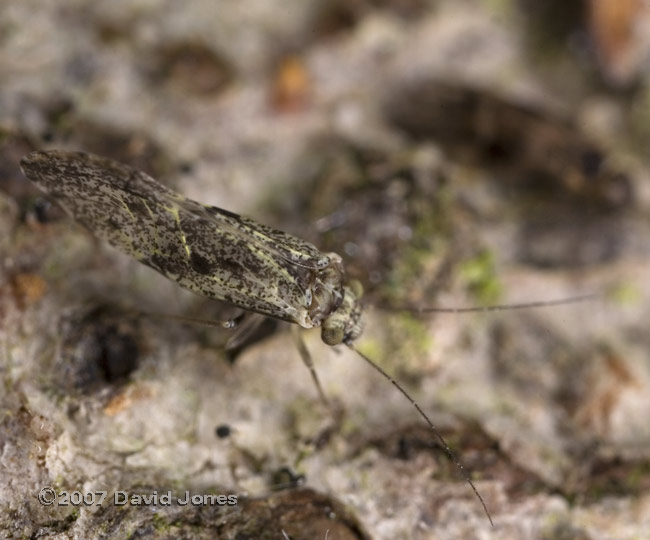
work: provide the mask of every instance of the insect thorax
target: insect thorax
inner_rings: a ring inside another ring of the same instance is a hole
[[[330,260],[329,265],[316,274],[312,290],[312,296],[309,308],[309,315],[314,326],[322,326],[321,338],[327,345],[334,345],[344,342],[354,341],[361,333],[363,327],[361,306],[359,300],[363,290],[357,281],[344,286],[345,277],[342,259],[338,254],[332,253],[327,255]]]

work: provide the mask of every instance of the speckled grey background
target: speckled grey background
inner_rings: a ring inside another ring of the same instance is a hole
[[[367,538],[631,539],[650,538],[650,367],[647,322],[650,310],[647,152],[649,137],[646,8],[632,1],[618,3],[633,13],[628,40],[608,37],[619,21],[603,0],[568,9],[563,2],[414,0],[181,2],[67,0],[62,2],[3,1],[0,14],[0,536],[11,538]],[[358,346],[396,376],[438,425],[471,474],[495,520],[493,529],[465,481],[443,455],[409,403],[350,351],[327,348],[316,331],[304,334],[325,388],[343,416],[334,432],[285,324],[230,359],[223,351],[227,333],[139,315],[134,310],[223,318],[231,312],[192,295],[102,243],[43,202],[18,170],[19,157],[38,147],[89,150],[130,163],[194,199],[239,212],[305,238],[346,258],[350,275],[365,282],[369,304],[453,305],[550,299],[596,291],[601,298],[588,303],[533,310],[415,318],[368,307],[368,327]],[[151,493],[239,494],[238,506],[43,506],[36,497],[44,485],[59,491]],[[299,490],[273,489],[303,476]],[[214,434],[223,423],[232,429],[225,439]]]

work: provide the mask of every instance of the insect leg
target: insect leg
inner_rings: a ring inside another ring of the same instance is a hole
[[[292,327],[293,331],[299,353],[305,365],[309,370],[318,392],[320,400],[328,410],[332,410],[332,407],[324,392],[314,366],[312,358],[301,335],[300,329],[297,327]]]
[[[221,321],[206,319],[183,316],[179,315],[150,312],[140,311],[136,311],[135,313],[149,317],[160,318],[176,321],[182,323],[193,324],[214,327],[228,329],[235,328],[239,322],[239,318],[232,318],[227,320]]]

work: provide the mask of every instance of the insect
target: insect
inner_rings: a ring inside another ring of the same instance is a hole
[[[342,258],[335,253],[323,253],[310,243],[226,210],[192,201],[164,186],[143,172],[110,159],[86,153],[54,150],[32,152],[20,161],[25,176],[58,202],[73,217],[96,235],[187,289],[204,296],[227,302],[243,309],[309,328],[320,327],[322,340],[329,345],[344,344],[352,349],[393,384],[413,405],[432,430],[447,456],[455,463],[481,503],[491,523],[492,519],[485,503],[465,470],[430,419],[399,383],[369,358],[352,345],[363,331],[363,321],[360,284],[346,279]],[[542,306],[581,300],[584,296],[570,299],[481,308],[455,309],[417,309],[413,311],[470,311]],[[320,386],[303,344],[301,355],[310,369],[321,394]]]

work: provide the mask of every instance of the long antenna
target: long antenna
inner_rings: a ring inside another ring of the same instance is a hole
[[[349,343],[345,343],[349,348],[356,353],[378,372],[395,386],[415,408],[428,425],[438,440],[448,458],[454,463],[470,486],[476,496],[479,500],[489,520],[492,527],[495,527],[489,511],[481,495],[470,478],[469,474],[460,461],[455,455],[440,432],[421,408],[399,383],[376,363]]]
[[[480,312],[489,312],[526,309],[578,303],[596,299],[601,295],[594,293],[586,294],[563,298],[551,300],[509,304],[500,304],[484,306],[466,307],[428,307],[406,306],[378,306],[382,309],[393,311],[401,311],[415,313],[457,313]]]

